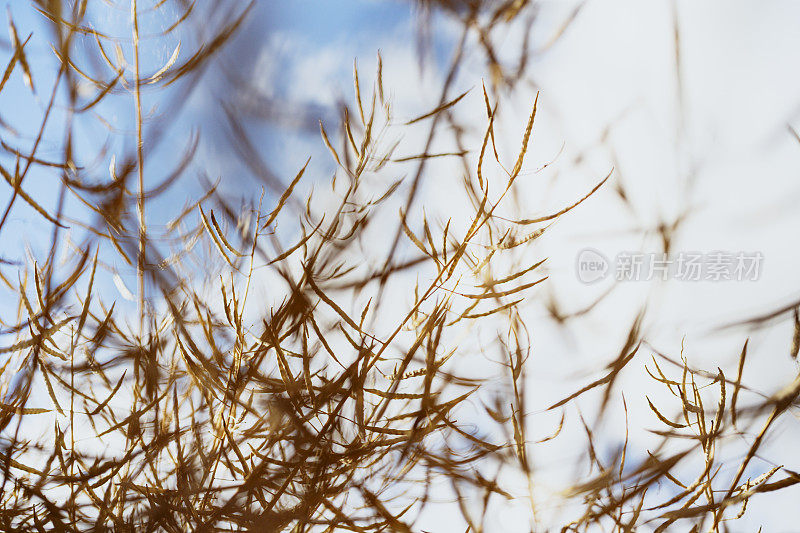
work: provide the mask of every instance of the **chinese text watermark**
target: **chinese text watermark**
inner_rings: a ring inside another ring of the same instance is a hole
[[[761,252],[747,251],[677,252],[668,254],[664,253],[633,251],[619,252],[612,261],[599,251],[587,248],[581,251],[577,258],[576,270],[579,280],[585,283],[593,283],[609,277],[619,281],[650,281],[654,280],[703,281],[754,281],[758,279],[762,271],[763,256]]]

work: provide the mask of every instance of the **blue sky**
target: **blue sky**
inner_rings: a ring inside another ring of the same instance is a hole
[[[800,74],[796,73],[800,36],[796,30],[800,3],[679,3],[681,64],[676,66],[671,2],[589,1],[563,40],[533,60],[530,79],[514,92],[502,95],[501,119],[497,126],[501,152],[514,153],[536,90],[540,90],[540,112],[535,131],[528,195],[521,202],[533,212],[550,211],[581,195],[613,167],[636,207],[629,213],[612,192],[604,190],[543,237],[539,254],[550,257],[550,289],[567,309],[580,309],[611,284],[586,287],[575,278],[574,261],[580,250],[590,245],[610,257],[626,249],[655,250],[658,240],[651,228],[678,215],[688,205],[697,208],[674,244],[678,250],[756,250],[764,253],[764,276],[757,283],[629,284],[618,287],[609,302],[565,332],[543,323],[536,331],[541,353],[533,367],[547,378],[535,388],[540,398],[556,397],[567,381],[603,366],[643,301],[650,301],[649,332],[657,345],[676,354],[685,334],[691,360],[713,367],[735,361],[745,333],[708,333],[718,323],[748,316],[798,294],[796,235],[800,222],[796,205],[800,197],[800,146],[787,131],[787,124],[800,125]],[[334,167],[314,128],[289,131],[258,119],[258,103],[288,102],[289,114],[301,109],[335,124],[338,99],[352,101],[352,62],[358,59],[364,84],[373,78],[377,50],[384,54],[387,85],[392,88],[398,118],[410,118],[433,107],[438,96],[435,90],[456,33],[441,19],[432,32],[434,49],[422,72],[417,65],[416,14],[407,1],[304,1],[260,3],[240,35],[218,58],[222,66],[244,82],[237,87],[210,79],[194,91],[179,119],[168,123],[164,145],[147,162],[147,180],[156,181],[175,161],[193,129],[202,135],[197,162],[184,180],[149,208],[153,224],[163,223],[171,209],[199,191],[195,176],[203,169],[212,180],[220,176],[230,198],[252,197],[258,189],[230,149],[230,131],[217,105],[221,98],[245,94],[257,95],[247,127],[259,144],[259,151],[282,179],[290,178],[312,153],[309,178],[326,184]],[[34,59],[53,56],[46,45],[47,24],[23,2],[8,3],[22,38],[34,31],[29,48],[38,97],[32,97],[17,69],[0,96],[0,117],[19,131],[19,138],[1,129],[0,138],[27,151],[52,84],[51,70]],[[783,356],[791,339],[791,328],[784,323],[769,333],[754,334],[753,346],[761,355],[752,379],[768,391],[797,369]],[[18,202],[9,226],[0,234],[0,248],[5,258],[22,258],[25,242],[41,257],[50,237],[38,215]],[[453,94],[472,88],[459,118],[479,132],[485,117],[468,111],[483,99],[477,90],[486,74],[482,55],[473,52],[459,75]],[[797,494],[789,491],[753,503],[742,528],[773,519]],[[53,205],[58,175],[35,166],[24,184],[27,191]],[[84,121],[76,131],[76,149],[87,165],[95,154],[96,141],[108,135],[93,121]],[[533,43],[546,42],[570,6],[561,2],[546,2]],[[122,129],[132,129],[132,95],[123,91],[103,111]],[[168,58],[176,42],[146,42],[145,65],[153,71]],[[111,154],[132,148],[130,136],[115,141],[91,171],[97,180],[107,179]],[[50,132],[39,154],[59,156],[63,111],[56,108]],[[451,199],[452,181],[433,181],[427,191],[436,199]],[[521,28],[511,29],[500,52],[510,60],[521,36]],[[459,213],[463,206],[454,200],[439,205],[447,213]],[[776,445],[769,460],[784,462],[787,450]],[[411,147],[421,142],[413,128],[402,134]],[[612,428],[604,435],[610,448],[618,443],[619,432]],[[554,450],[544,455],[569,460],[568,451]],[[128,32],[124,9],[119,18],[120,36]],[[534,169],[555,158],[556,162],[540,175]],[[4,207],[9,188],[0,188],[0,201]],[[787,428],[783,438],[797,437],[797,429]],[[83,214],[81,206],[71,201],[72,213]],[[107,280],[109,300],[118,290]],[[147,93],[144,107],[158,103]],[[533,311],[532,321],[543,316],[542,309]],[[132,272],[119,266],[126,281]],[[675,82],[680,67],[682,84]]]

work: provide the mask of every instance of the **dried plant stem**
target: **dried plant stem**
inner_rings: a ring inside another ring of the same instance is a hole
[[[140,62],[139,23],[137,0],[131,0],[132,37],[134,57],[134,92],[136,123],[136,135],[138,182],[138,196],[137,207],[139,227],[139,239],[137,263],[139,318],[140,333],[144,331],[145,309],[145,281],[144,277],[147,235],[145,212],[144,168],[143,145]]]

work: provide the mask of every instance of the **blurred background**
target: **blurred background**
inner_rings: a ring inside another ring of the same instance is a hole
[[[176,81],[165,96],[143,93],[147,127],[159,140],[148,146],[148,176],[154,186],[171,173],[186,152],[195,154],[180,178],[148,206],[150,227],[166,226],[169,209],[201,194],[206,183],[217,183],[232,206],[256,205],[263,189],[267,198],[276,198],[311,155],[303,190],[327,187],[336,166],[320,137],[320,121],[328,132],[336,132],[346,105],[353,113],[353,69],[356,62],[362,87],[374,87],[380,51],[384,86],[395,116],[386,131],[387,143],[402,140],[396,159],[425,152],[458,152],[458,137],[474,160],[486,127],[483,87],[497,103],[496,143],[501,160],[513,162],[537,93],[538,107],[530,152],[523,169],[524,193],[513,200],[531,218],[555,212],[583,197],[610,172],[610,180],[577,208],[561,218],[537,241],[531,261],[546,258],[547,280],[524,307],[534,346],[529,368],[530,403],[542,409],[528,414],[550,432],[559,418],[545,408],[594,377],[615,355],[640,312],[647,353],[658,351],[706,370],[735,369],[743,343],[749,338],[748,385],[770,395],[798,371],[792,352],[793,310],[800,299],[796,238],[800,229],[800,144],[794,128],[800,128],[800,75],[795,68],[800,57],[800,4],[793,2],[713,2],[608,0],[521,2],[523,13],[499,31],[464,31],[466,15],[475,3],[455,1],[302,0],[290,2],[255,2],[232,40],[210,60],[202,78]],[[6,147],[29,151],[44,113],[51,114],[37,157],[47,160],[63,152],[68,94],[56,94],[54,109],[47,111],[56,57],[48,44],[49,20],[24,1],[6,4],[26,46],[35,93],[16,71],[0,96],[0,138]],[[620,254],[741,253],[761,255],[755,280],[615,279],[614,269],[593,284],[581,281],[577,268],[581,251],[590,248],[611,261]],[[105,179],[132,148],[135,120],[128,91],[120,90],[116,97],[102,102],[92,117],[77,122],[72,148],[87,175]],[[630,448],[645,450],[654,441],[652,415],[643,397],[666,398],[650,391],[644,356],[626,371],[619,385],[627,400],[627,414],[620,398],[596,432],[601,454],[611,458],[625,439],[625,416],[631,420]],[[191,29],[149,39],[174,23],[156,15],[142,18],[144,71],[154,71],[170,60],[179,41],[183,50],[203,41],[204,25],[216,27],[244,12],[246,3],[231,1],[222,9],[193,8]],[[585,447],[579,418],[571,416],[565,427],[576,447],[539,447],[535,462],[545,512],[555,523],[570,510],[558,508],[558,489],[586,474],[573,467]],[[413,220],[423,212],[440,222],[468,211],[466,200],[451,192],[464,172],[459,158],[428,159]],[[0,257],[9,264],[47,255],[52,228],[27,205],[15,206],[0,236]],[[755,498],[735,530],[791,531],[796,488]],[[62,201],[67,217],[87,221],[93,215],[75,198],[61,193],[47,167],[35,166],[24,187],[50,209]],[[780,465],[800,472],[794,448],[800,433],[791,415],[753,463],[754,471]],[[528,531],[525,500],[498,511],[492,531]],[[135,271],[122,263],[106,265],[118,278],[104,280],[107,291],[134,292]],[[437,126],[405,123],[466,92]],[[426,514],[420,528],[446,532],[452,518]],[[395,223],[372,233],[376,250],[389,249]],[[85,232],[73,223],[61,243],[66,254]],[[118,33],[124,56],[128,33],[125,6],[120,6]],[[115,18],[100,8],[96,25],[113,30]],[[725,450],[734,457],[751,443],[744,438]],[[5,167],[16,163],[13,151],[6,150],[0,158]],[[582,397],[579,408],[589,416],[597,406]],[[409,177],[419,170],[418,160],[406,163]],[[0,43],[4,55],[12,52],[8,38]]]

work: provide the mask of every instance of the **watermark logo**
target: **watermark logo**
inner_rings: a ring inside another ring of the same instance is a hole
[[[745,251],[733,252],[729,251],[660,253],[629,251],[618,253],[612,262],[596,249],[587,248],[578,253],[576,266],[577,278],[584,283],[594,283],[612,275],[616,281],[650,281],[654,280],[703,281],[755,281],[759,279],[762,270],[763,256],[761,252]]]
[[[577,259],[577,274],[580,281],[589,284],[594,283],[603,279],[609,274],[610,266],[608,259],[603,254],[596,250],[588,248],[580,252]]]

